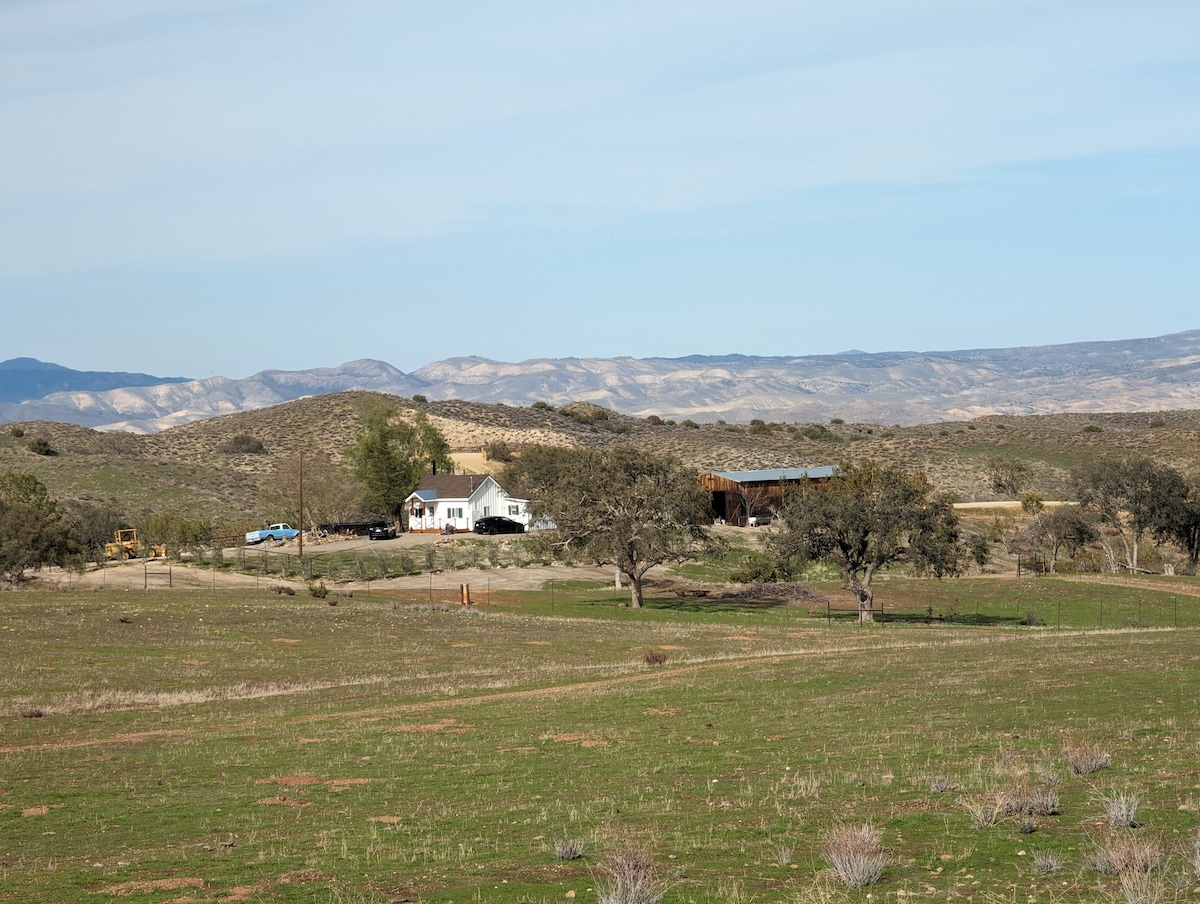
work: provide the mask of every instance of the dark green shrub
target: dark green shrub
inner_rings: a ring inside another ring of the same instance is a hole
[[[818,441],[831,439],[834,437],[827,428],[822,425],[816,424],[811,424],[803,427],[799,431],[801,435],[808,439]]]
[[[217,452],[224,454],[262,454],[267,451],[261,440],[247,434],[236,434],[217,446]]]
[[[26,446],[29,451],[35,454],[45,456],[52,456],[57,454],[47,439],[43,437],[37,437],[29,441]]]
[[[484,448],[484,455],[486,460],[504,463],[510,462],[514,459],[515,454],[511,447],[504,440],[495,440],[486,444]]]

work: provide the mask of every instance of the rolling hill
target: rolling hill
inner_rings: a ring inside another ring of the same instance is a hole
[[[1134,413],[991,416],[966,421],[901,427],[851,423],[814,424],[754,423],[675,424],[625,416],[582,402],[556,409],[543,405],[523,407],[452,400],[418,403],[406,398],[385,396],[404,411],[424,410],[459,453],[478,453],[483,445],[499,440],[517,449],[528,443],[605,446],[624,444],[675,454],[701,471],[819,465],[872,458],[926,472],[937,488],[956,493],[965,501],[991,499],[984,463],[993,456],[1020,458],[1031,468],[1030,488],[1048,498],[1062,498],[1069,493],[1069,469],[1097,455],[1147,455],[1200,478],[1200,410]],[[303,452],[308,469],[340,461],[375,393],[347,392],[315,396],[259,409],[200,420],[147,435],[109,433],[60,422],[31,422],[0,431],[0,473],[11,471],[36,474],[58,498],[97,502],[132,513],[170,510],[230,522],[254,518],[259,482]],[[262,441],[263,454],[221,452],[232,437],[245,434]],[[39,456],[28,448],[33,438],[44,438],[56,454]]]

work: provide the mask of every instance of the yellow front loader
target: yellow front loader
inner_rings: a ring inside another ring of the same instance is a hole
[[[105,550],[106,558],[110,560],[119,559],[124,560],[142,557],[143,550],[138,538],[137,530],[133,528],[119,529],[114,532],[114,540],[105,544]],[[166,543],[162,544],[147,544],[145,548],[145,558],[151,558],[165,557],[167,553]]]

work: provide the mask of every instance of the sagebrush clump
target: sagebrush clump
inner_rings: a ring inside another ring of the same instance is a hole
[[[882,830],[866,821],[860,824],[839,826],[831,832],[823,848],[824,857],[829,868],[841,883],[850,888],[862,888],[877,882],[882,878],[886,864],[886,858],[882,845]]]
[[[1107,768],[1111,765],[1111,757],[1098,744],[1076,741],[1069,744],[1066,749],[1067,760],[1073,773],[1077,775],[1088,775]]]
[[[595,882],[598,901],[602,904],[660,904],[666,892],[667,884],[658,876],[651,853],[647,849],[636,847],[624,847],[607,855],[600,865],[601,877]]]
[[[585,847],[583,842],[577,839],[571,838],[555,839],[554,846],[555,856],[557,860],[564,861],[571,861],[583,857],[585,851]]]

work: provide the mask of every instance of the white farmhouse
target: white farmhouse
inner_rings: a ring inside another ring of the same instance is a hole
[[[408,529],[413,532],[440,532],[452,528],[457,532],[472,532],[477,519],[491,515],[506,516],[529,527],[528,500],[516,499],[509,496],[490,475],[430,475],[423,478],[406,500]]]

